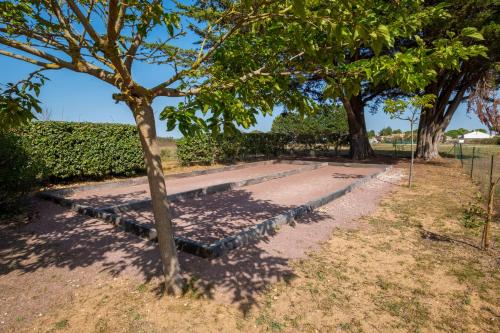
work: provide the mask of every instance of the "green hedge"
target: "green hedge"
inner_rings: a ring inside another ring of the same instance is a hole
[[[86,179],[97,179],[109,176],[128,176],[143,172],[144,168],[144,160],[137,129],[131,125],[67,122],[48,121],[50,122],[34,122],[17,131],[29,156],[40,156],[45,170],[44,177],[53,180]]]
[[[19,207],[18,203],[26,194],[35,187],[44,170],[43,165],[37,156],[30,155],[25,148],[20,136],[16,135],[11,132],[4,132],[0,131],[0,216],[9,213],[15,212]]]
[[[216,159],[216,146],[215,142],[210,136],[204,135],[195,135],[197,136],[187,137],[180,139],[177,143],[177,149],[176,153],[178,158],[182,165],[189,165],[194,164],[209,165],[214,163]]]
[[[336,150],[340,145],[344,145],[348,143],[347,135],[331,133],[326,134],[306,135],[296,135],[273,133],[242,133],[234,135],[220,135],[216,137],[212,137],[208,135],[199,135],[192,137],[185,137],[177,142],[177,155],[179,160],[182,165],[202,164],[211,164],[215,162],[229,163],[237,161],[250,159],[257,156],[274,157],[282,154],[286,154],[296,149],[311,151],[329,151],[333,146]]]

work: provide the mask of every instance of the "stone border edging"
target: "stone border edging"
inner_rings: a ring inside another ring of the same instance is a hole
[[[293,223],[295,219],[301,218],[318,208],[340,197],[392,168],[386,164],[383,170],[359,179],[345,187],[320,198],[296,207],[237,233],[210,244],[196,241],[182,237],[174,237],[177,249],[204,258],[214,259],[221,256],[233,249],[259,239],[275,230],[281,225]],[[101,219],[136,235],[151,241],[157,241],[156,229],[150,225],[140,223],[132,219],[122,217],[113,212],[76,203],[55,193],[64,194],[68,192],[54,190],[40,192],[39,196],[45,199],[69,208],[81,214]],[[346,163],[303,161],[292,161],[288,164],[313,165],[307,170],[313,170],[326,165],[334,165],[362,167],[380,167],[385,165],[376,164]],[[261,179],[270,176],[258,177],[254,179],[260,179],[259,183],[278,178],[287,177],[285,176],[266,179]],[[251,163],[268,164],[276,163],[275,159],[270,161],[257,162]],[[179,194],[203,190],[202,188],[180,193]],[[305,168],[300,168],[289,171],[303,170],[292,174],[302,172]],[[96,188],[84,186],[86,190]],[[253,179],[242,181],[247,183]],[[288,163],[284,159],[281,163]],[[226,186],[234,183],[225,183]],[[212,186],[214,187],[221,186],[221,184]],[[252,185],[249,184],[239,186]]]
[[[291,209],[283,213],[266,220],[254,226],[248,228],[240,232],[235,235],[229,236],[210,245],[209,250],[209,258],[215,258],[225,254],[229,251],[235,248],[249,243],[260,238],[273,231],[278,227],[285,224],[291,224],[296,219],[303,217],[318,208],[348,193],[372,179],[390,170],[393,166],[386,166],[382,171],[366,176],[356,181],[341,189],[315,200],[309,202],[303,205]]]

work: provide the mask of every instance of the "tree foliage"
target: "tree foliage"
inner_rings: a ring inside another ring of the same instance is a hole
[[[311,115],[301,115],[297,112],[284,112],[274,119],[271,130],[271,132],[285,134],[325,134],[330,133],[347,134],[348,132],[347,119],[345,111],[342,107],[337,107],[325,107],[319,111]]]
[[[477,82],[469,96],[468,103],[468,112],[472,112],[476,114],[481,122],[492,132],[500,133],[500,112],[499,108],[500,102],[500,98],[497,98],[496,85],[495,78],[493,73],[491,70],[486,72],[484,76]]]
[[[437,38],[427,43],[420,37],[430,23],[448,19],[449,15],[443,5],[426,6],[423,1],[385,1],[372,0],[360,2],[330,1],[304,1],[304,5],[295,9],[297,17],[306,17],[306,21],[278,18],[260,21],[251,29],[233,39],[215,52],[214,60],[221,70],[222,79],[226,80],[231,77],[241,83],[226,100],[231,97],[236,101],[240,93],[248,97],[249,91],[267,97],[270,111],[274,104],[299,104],[298,112],[302,114],[318,110],[315,102],[338,101],[343,103],[348,115],[353,142],[366,134],[363,116],[364,105],[382,92],[392,89],[413,93],[426,87],[437,75],[440,70],[455,67],[460,60],[485,54],[485,47],[467,42],[481,37],[476,28],[467,28],[457,34],[452,34]],[[201,109],[204,103],[197,96],[193,105],[198,103],[197,108]],[[232,101],[221,112],[235,106]],[[350,100],[359,95],[359,101]],[[259,88],[255,89],[254,83],[258,83]]]
[[[37,72],[33,72],[28,78],[15,83],[0,84],[0,128],[14,128],[27,123],[35,118],[35,113],[41,113],[42,111],[38,97],[40,93],[40,90],[46,79],[43,75]]]
[[[386,126],[388,127],[383,128],[379,131],[379,135],[382,136],[389,136],[393,134],[393,131],[391,127],[390,126]]]
[[[446,20],[437,20],[431,23],[423,32],[421,38],[425,44],[429,45],[440,39],[460,35],[464,36],[463,42],[465,46],[474,46],[481,47],[484,51],[479,56],[472,54],[468,57],[459,58],[452,62],[452,67],[438,69],[436,78],[425,87],[424,93],[436,95],[436,101],[433,107],[420,117],[417,153],[419,157],[430,159],[438,157],[438,145],[446,129],[460,104],[466,99],[471,89],[486,72],[493,70],[496,74],[496,85],[500,81],[498,75],[498,64],[500,52],[499,46],[500,30],[499,20],[500,8],[496,0],[473,0],[469,1],[451,0],[439,2],[445,5],[449,16]],[[434,6],[438,1],[426,1],[427,6]]]

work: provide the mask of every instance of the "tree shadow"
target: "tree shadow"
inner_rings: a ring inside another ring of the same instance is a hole
[[[147,282],[162,277],[162,268],[156,244],[119,230],[103,221],[87,217],[65,209],[50,202],[35,200],[34,204],[39,213],[32,223],[18,227],[7,227],[0,230],[0,277],[33,274],[40,270],[58,268],[73,270],[86,267],[85,274],[104,272],[113,277],[122,276],[137,278]],[[241,310],[245,313],[255,304],[259,293],[271,282],[290,279],[292,273],[286,257],[269,253],[261,246],[269,241],[272,235],[267,235],[260,240],[236,249],[224,256],[216,259],[208,260],[184,253],[178,253],[182,269],[189,280],[196,279],[203,288],[202,293],[207,297],[213,297],[216,290],[223,292],[230,302],[237,303]],[[255,220],[266,217],[290,208],[286,206],[280,206],[264,200],[254,200],[244,191],[236,191],[232,197],[224,200],[214,200],[213,210],[204,208],[202,198],[196,207],[187,208],[182,212],[194,218],[185,227],[184,233],[193,236],[205,228],[214,236],[227,233],[232,218]],[[316,223],[325,217],[320,214],[312,213],[298,223]],[[209,219],[218,223],[206,223]],[[206,210],[201,216],[197,214]]]
[[[459,244],[468,246],[474,248],[481,251],[481,247],[475,244],[462,240],[451,237],[443,234],[439,234],[434,232],[423,229],[421,231],[421,238],[430,240],[438,242],[443,242]]]
[[[252,198],[252,193],[243,189],[229,191],[212,194],[204,197],[170,203],[175,235],[203,242],[210,243],[234,234],[244,229],[255,225],[293,208],[293,206],[277,204],[270,200],[263,200]],[[150,205],[139,210],[130,210],[119,215],[136,220],[142,223],[154,224],[152,206]]]
[[[103,208],[126,203],[136,200],[145,200],[150,198],[149,192],[147,190],[123,191],[122,193],[118,193],[110,189],[108,193],[101,193],[83,196],[83,195],[77,192],[73,195],[67,196],[63,196],[69,199],[78,204],[91,206],[97,208]]]

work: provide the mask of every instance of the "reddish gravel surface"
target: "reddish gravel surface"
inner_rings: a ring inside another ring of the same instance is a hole
[[[294,175],[207,196],[188,200],[171,203],[175,231],[176,235],[204,242],[213,242],[256,224],[292,208],[306,203],[339,190],[365,176],[381,171],[381,168],[358,168],[334,166],[326,166],[319,169],[304,172]],[[141,209],[120,213],[121,216],[131,218],[143,223],[154,223],[151,206]]]
[[[166,183],[168,194],[172,194],[224,183],[233,182],[269,175],[285,171],[298,169],[305,166],[282,163],[275,164],[257,165],[241,169],[191,177],[175,179],[167,179]],[[150,199],[148,184],[144,184],[122,187],[90,190],[77,192],[66,197],[82,204],[97,206],[107,206],[119,204],[132,200]]]
[[[29,224],[22,226],[0,226],[0,310],[0,333],[20,321],[26,325],[55,308],[74,298],[81,286],[104,283],[113,279],[123,279],[139,284],[152,280],[161,282],[161,267],[156,244],[141,239],[129,233],[121,232],[103,221],[81,215],[50,202],[35,200],[33,209],[36,213]],[[356,219],[375,210],[381,197],[389,191],[399,176],[398,171],[394,170],[367,183],[344,196],[321,208],[306,219],[302,219],[295,227],[284,226],[273,236],[234,250],[227,255],[213,260],[208,260],[183,253],[179,254],[182,268],[187,277],[197,277],[202,284],[213,286],[208,292],[210,297],[219,302],[237,303],[244,312],[253,306],[258,292],[273,282],[291,274],[288,264],[289,260],[301,257],[335,234],[335,228],[357,228]]]

